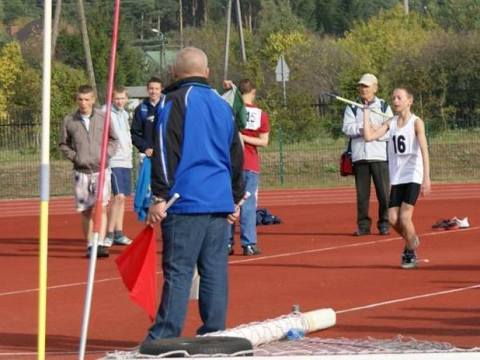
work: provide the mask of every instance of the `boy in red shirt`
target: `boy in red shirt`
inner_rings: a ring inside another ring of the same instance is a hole
[[[267,147],[269,140],[269,131],[270,131],[268,114],[253,104],[256,96],[256,85],[249,79],[240,80],[239,89],[248,114],[246,127],[241,132],[242,139],[244,143],[244,163],[243,172],[245,183],[245,191],[250,192],[251,196],[246,200],[241,209],[240,220],[240,226],[241,232],[240,238],[244,256],[261,254],[257,244],[256,221],[256,214],[260,165],[260,160],[257,147]],[[233,227],[230,239],[229,253],[233,255]]]

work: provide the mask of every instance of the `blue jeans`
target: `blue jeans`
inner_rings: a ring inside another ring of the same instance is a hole
[[[245,190],[251,193],[250,197],[246,200],[241,208],[240,215],[240,240],[243,247],[250,245],[256,245],[257,241],[256,222],[257,196],[259,178],[259,174],[244,169],[243,174],[245,185]],[[232,225],[230,232],[230,244],[234,244],[234,225]]]
[[[228,225],[225,214],[194,214],[190,215],[170,214],[162,221],[163,247],[163,263],[164,281],[161,301],[154,324],[150,328],[146,340],[165,338],[179,337],[182,331],[188,306],[191,285],[195,265],[197,265],[200,277],[199,304],[199,311],[203,324],[197,331],[198,335],[225,329],[228,292],[228,276],[227,272],[228,256]]]

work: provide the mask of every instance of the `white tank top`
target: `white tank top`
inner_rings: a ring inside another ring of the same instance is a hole
[[[395,185],[409,183],[415,183],[422,184],[423,180],[423,160],[421,151],[415,131],[415,122],[417,118],[413,113],[404,126],[400,128],[398,126],[398,116],[393,116],[390,127],[390,139],[388,143],[388,156],[390,179],[391,185]]]

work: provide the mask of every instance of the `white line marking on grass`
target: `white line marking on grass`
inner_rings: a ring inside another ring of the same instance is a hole
[[[371,245],[380,244],[403,239],[400,237],[393,237],[379,240],[363,241],[355,243],[308,250],[273,255],[259,256],[254,256],[247,259],[229,261],[229,264],[238,264],[285,257],[309,254],[342,249],[366,246]],[[472,227],[465,229],[461,229],[438,231],[420,234],[420,237],[429,236],[442,235],[465,231],[480,230],[480,226],[477,227]],[[52,290],[87,285],[86,281],[82,282],[70,283],[51,286],[47,287],[47,290]],[[0,297],[5,296],[37,292],[39,288],[31,288],[33,289],[28,289],[4,292],[0,293]],[[121,280],[121,277],[113,277],[93,281],[95,284]],[[161,274],[163,271],[157,271],[157,274]]]
[[[442,295],[448,294],[470,290],[480,288],[480,284],[454,289],[441,291],[429,293],[408,297],[391,300],[380,302],[353,308],[336,311],[337,314],[341,314],[356,311],[367,309],[374,308],[386,305],[392,304],[414,300]]]

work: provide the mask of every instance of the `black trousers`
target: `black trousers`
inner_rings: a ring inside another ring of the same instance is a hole
[[[371,179],[373,179],[379,206],[378,213],[377,228],[384,227],[388,228],[389,225],[388,220],[389,183],[389,176],[388,163],[385,161],[359,161],[354,163],[355,180],[357,199],[357,226],[359,231],[367,231],[371,229],[372,220],[369,216],[369,206],[371,183]]]

